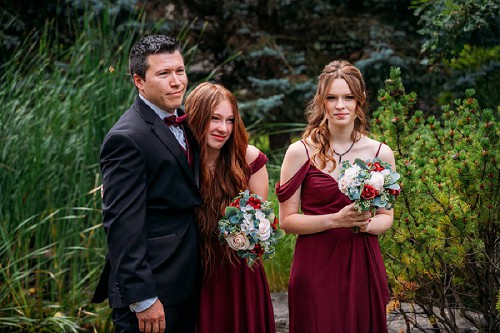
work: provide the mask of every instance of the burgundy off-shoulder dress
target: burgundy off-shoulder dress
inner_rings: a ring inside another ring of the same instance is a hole
[[[264,268],[260,261],[254,264],[252,268],[248,267],[245,259],[239,258],[235,266],[223,256],[222,247],[217,239],[213,240],[217,243],[213,269],[210,275],[203,278],[200,299],[200,310],[196,327],[197,333],[276,333],[273,308]],[[256,159],[250,166],[250,175],[255,173],[267,163],[267,157],[261,152]]]
[[[290,333],[372,333],[387,332],[386,315],[386,305],[389,300],[389,293],[386,272],[377,236],[365,233],[354,234],[350,228],[337,228],[317,233],[298,236],[291,269],[288,295],[289,303]],[[304,215],[318,215],[335,213],[352,203],[338,188],[336,180],[318,169],[308,160],[286,184],[276,186],[276,192],[280,202],[285,201],[292,196],[301,185],[301,209]]]

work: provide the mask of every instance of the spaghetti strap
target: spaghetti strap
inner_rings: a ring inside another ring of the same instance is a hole
[[[376,154],[375,157],[376,159],[378,156],[383,143],[381,142],[379,146]]]

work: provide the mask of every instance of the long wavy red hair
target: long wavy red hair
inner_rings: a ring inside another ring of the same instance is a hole
[[[217,222],[222,218],[225,209],[233,198],[237,196],[240,192],[247,188],[247,181],[248,167],[245,156],[248,143],[248,136],[240,115],[236,99],[230,91],[218,84],[206,82],[197,86],[187,97],[185,103],[185,111],[188,117],[188,125],[200,147],[201,176],[200,181],[200,192],[203,202],[195,211],[199,233],[202,262],[205,274],[209,274],[213,268],[213,258],[216,254],[215,247],[220,247],[222,243],[218,242],[218,234]],[[207,151],[206,138],[213,112],[222,101],[228,101],[232,107],[234,118],[233,132],[228,140],[224,145],[216,162],[214,172],[210,171],[207,161]],[[233,263],[236,256],[235,251],[230,249],[224,242],[222,254]]]
[[[368,125],[366,115],[368,111],[368,104],[365,91],[365,83],[362,75],[358,68],[357,68],[347,61],[341,60],[334,60],[325,66],[319,77],[315,95],[308,105],[306,112],[308,121],[308,125],[303,135],[303,139],[308,138],[315,148],[310,161],[320,169],[324,169],[330,160],[333,165],[332,171],[336,167],[336,163],[330,151],[330,132],[326,115],[326,97],[332,83],[335,79],[344,79],[347,83],[357,103],[354,129],[351,135],[352,140],[359,140],[362,134],[368,133]]]

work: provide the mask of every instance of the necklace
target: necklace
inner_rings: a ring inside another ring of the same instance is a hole
[[[342,156],[343,156],[349,152],[353,147],[355,143],[355,141],[354,139],[351,145],[348,150],[343,153],[340,154],[336,152],[333,148],[333,147],[331,148],[334,154],[337,154],[335,155],[339,156],[339,164],[340,164],[342,160]]]

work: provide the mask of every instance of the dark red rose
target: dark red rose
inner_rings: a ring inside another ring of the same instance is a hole
[[[380,163],[379,162],[375,162],[373,165],[372,171],[376,171],[379,172],[385,169],[380,165]]]
[[[378,194],[377,190],[372,186],[370,185],[365,185],[361,194],[361,197],[364,199],[369,200],[375,198]]]
[[[275,216],[274,220],[271,225],[272,229],[276,230],[278,225],[278,218]]]
[[[397,197],[400,193],[400,190],[393,189],[389,189],[388,192],[391,195],[393,195]]]
[[[230,203],[230,206],[239,208],[240,206],[240,199],[242,198],[239,198]]]
[[[264,249],[260,244],[255,244],[254,248],[251,252],[258,256],[259,256],[259,257],[263,255],[265,250]]]
[[[254,197],[250,197],[248,201],[247,200],[247,204],[252,206],[255,209],[260,209],[261,207],[261,201],[258,199]]]

